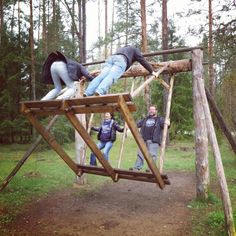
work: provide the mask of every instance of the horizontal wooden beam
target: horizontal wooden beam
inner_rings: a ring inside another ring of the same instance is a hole
[[[162,73],[167,73],[171,74],[183,72],[187,72],[192,70],[192,66],[191,61],[190,59],[183,59],[185,60],[181,60],[162,62],[159,63],[151,62],[150,63],[155,71],[156,71],[163,67],[167,65],[167,66],[163,71]],[[144,67],[139,64],[134,64],[123,74],[122,78],[130,77],[147,76],[151,74],[144,68]],[[93,76],[97,76],[100,72],[100,70],[95,70],[97,71],[91,72],[92,77]]]
[[[155,177],[152,173],[137,171],[133,171],[122,169],[113,168],[114,171],[118,177],[118,179],[127,179],[131,180],[147,182],[156,183],[156,181]],[[104,176],[109,176],[104,168],[95,166],[77,165],[77,166],[79,170],[78,175],[81,176],[85,173]],[[162,174],[161,176],[163,180],[166,185],[170,185],[170,182],[167,175]]]

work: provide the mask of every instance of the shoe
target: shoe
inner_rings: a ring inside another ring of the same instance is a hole
[[[145,172],[150,173],[150,170],[148,169],[146,169]]]
[[[139,171],[141,169],[135,168],[131,168],[133,167],[129,168],[129,170],[134,171]]]
[[[103,95],[98,92],[95,92],[94,95],[97,96],[101,96]]]
[[[88,95],[85,93],[83,93],[83,97],[87,97]]]

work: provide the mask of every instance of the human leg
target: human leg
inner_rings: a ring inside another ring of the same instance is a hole
[[[109,159],[109,152],[113,145],[114,144],[110,141],[109,141],[105,143],[104,152],[103,150],[104,157],[108,162]]]
[[[105,63],[103,68],[102,69],[101,73],[91,81],[86,89],[85,94],[87,95],[85,96],[90,96],[94,94],[95,91],[101,82],[107,75],[109,73],[110,69],[112,66],[110,56],[106,61],[106,63]]]
[[[122,76],[126,69],[127,64],[124,57],[121,55],[115,55],[113,56],[112,57],[112,66],[110,69],[109,73],[105,76],[96,89],[96,93],[97,92],[100,94],[106,94],[108,90],[111,86],[114,83]]]
[[[58,99],[68,99],[72,97],[75,94],[76,90],[76,85],[75,87],[74,82],[69,76],[68,71],[66,65],[66,63],[61,61],[62,62],[57,62],[58,72],[59,77],[62,79],[65,84],[67,88],[67,90],[61,95],[56,98]]]
[[[157,156],[159,145],[158,143],[154,143],[150,140],[149,140],[145,143],[147,143],[147,147],[150,154],[152,158],[156,165],[157,157]],[[149,167],[146,169],[149,170]]]
[[[91,153],[90,158],[90,165],[92,165],[96,166],[97,165],[96,158],[95,154],[93,153]],[[104,148],[105,147],[105,143],[100,141],[99,142],[97,145],[97,146],[100,150]]]
[[[50,100],[55,98],[60,92],[62,88],[60,77],[58,73],[58,69],[57,62],[54,62],[51,66],[50,70],[52,79],[54,84],[54,89],[47,93],[41,100]]]

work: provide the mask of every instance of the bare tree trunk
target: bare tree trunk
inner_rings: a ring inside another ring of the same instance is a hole
[[[32,96],[32,100],[36,100],[36,89],[35,72],[35,62],[34,45],[34,36],[33,31],[34,27],[33,22],[33,2],[34,1],[30,0],[30,31],[29,29],[30,37],[30,43],[31,59],[31,80]]]
[[[86,145],[83,139],[76,130],[75,133],[75,140],[76,158],[76,163],[81,165],[85,165],[86,163]],[[81,185],[86,184],[87,180],[86,181],[86,176],[85,174],[80,177],[76,176],[76,180],[75,183]],[[80,83],[77,84],[77,88],[76,97],[78,98],[82,97],[83,91],[83,85]],[[78,119],[86,129],[86,119],[85,114],[78,114],[76,115]]]
[[[113,52],[113,41],[114,27],[114,20],[115,6],[115,1],[113,0],[112,11],[112,19],[111,34],[111,41],[110,48],[111,46],[110,51],[111,56]]]
[[[105,58],[107,58],[108,54],[107,49],[108,51],[107,46],[107,41],[108,27],[108,4],[107,0],[104,0],[105,12],[105,38],[104,36],[105,40]]]
[[[21,27],[20,12],[21,10],[20,5],[20,0],[18,0],[18,39],[19,45],[20,47],[21,33]]]
[[[101,37],[101,13],[100,15],[101,11],[101,6],[100,1],[102,0],[98,0],[98,36],[100,41]],[[101,57],[101,47],[99,43],[99,50],[98,48],[99,52],[98,51],[99,55],[97,56]]]
[[[129,12],[129,0],[126,0],[126,17],[125,15],[126,19],[126,31],[125,34],[126,32],[125,41],[125,45],[128,45],[128,26]]]
[[[146,20],[146,0],[140,0],[141,12],[141,22],[142,28],[141,26],[142,32],[141,31],[142,36],[142,52],[144,53],[148,51],[147,40]],[[145,87],[144,92],[144,97],[146,105],[146,107],[149,107],[151,102],[150,99],[150,89],[149,85]],[[144,77],[144,81],[146,81],[147,77]]]
[[[3,35],[4,23],[4,11],[3,10],[4,0],[0,0],[0,45],[2,42]]]
[[[85,64],[86,60],[86,0],[82,0],[82,23],[83,21],[82,27],[83,25],[82,29],[82,33],[83,49],[83,61]]]
[[[168,49],[168,26],[167,9],[167,0],[162,0],[162,49],[164,50]],[[168,97],[168,92],[165,88],[163,91],[163,112],[167,111],[166,110],[167,101]],[[169,83],[169,79],[170,79],[168,74],[163,75],[165,82]],[[163,60],[164,62],[168,60],[168,58],[167,54],[164,54],[163,56]]]
[[[235,236],[235,230],[233,218],[232,208],[226,179],[220,151],[216,136],[212,119],[209,107],[207,102],[207,98],[205,93],[204,82],[202,78],[202,74],[195,74],[198,88],[202,101],[202,105],[204,110],[208,135],[212,148],[216,166],[216,170],[220,186],[221,194],[223,205],[226,223],[227,233],[231,236]],[[192,54],[193,67],[195,63],[199,65],[200,68],[200,63],[198,62],[200,59],[202,64],[202,51],[198,49],[194,50]],[[194,67],[193,70],[194,72]]]
[[[206,200],[208,198],[209,182],[210,182],[209,175],[208,152],[208,143],[207,132],[206,121],[203,107],[200,93],[199,92],[197,84],[197,79],[202,79],[203,70],[201,58],[193,60],[193,103],[194,115],[195,127],[195,138],[196,168],[196,194],[198,199],[202,199]]]
[[[213,25],[212,10],[212,0],[208,0],[209,8],[209,33],[208,50],[209,62],[208,66],[209,78],[209,88],[210,92],[214,97],[214,80],[215,74],[214,74],[213,57],[213,42],[212,29]]]
[[[42,6],[43,10],[42,17],[42,40],[43,48],[42,46],[43,50],[43,55],[46,57],[48,49],[47,48],[47,35],[46,30],[47,32],[46,26],[47,28],[46,23],[46,0],[43,0]]]

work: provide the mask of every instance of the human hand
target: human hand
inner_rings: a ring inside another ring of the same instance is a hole
[[[165,120],[165,124],[168,124],[166,125],[170,126],[170,119],[169,118]]]

